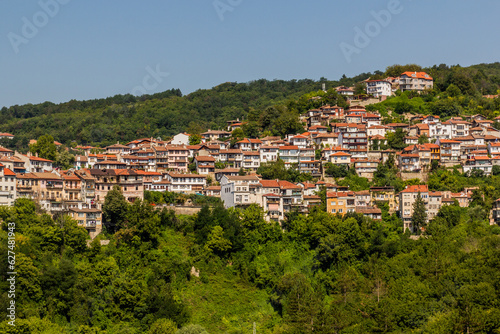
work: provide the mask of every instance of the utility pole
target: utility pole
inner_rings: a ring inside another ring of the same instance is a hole
[[[256,324],[257,323],[253,322],[253,334],[256,334]]]

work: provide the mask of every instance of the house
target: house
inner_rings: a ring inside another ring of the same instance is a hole
[[[278,146],[266,145],[262,145],[259,150],[260,156],[260,163],[265,163],[270,162],[277,161],[279,148]]]
[[[492,171],[492,165],[493,167],[491,160],[492,159],[487,156],[473,156],[466,160],[466,161],[464,165],[463,166],[463,172],[466,173],[471,172],[474,170],[479,170],[484,172],[484,175],[490,175]]]
[[[119,144],[119,142],[116,144],[115,144],[108,146],[104,148],[106,150],[106,154],[115,154],[113,155],[120,154],[129,154],[130,152],[130,147],[128,146]]]
[[[354,161],[354,167],[358,176],[367,178],[370,180],[374,179],[373,178],[373,174],[377,169],[379,162],[379,160],[367,159],[360,159],[362,160],[358,160]]]
[[[316,176],[320,176],[321,161],[315,159],[315,152],[314,148],[304,148],[299,150],[299,155],[298,170],[304,173],[308,173],[312,174]]]
[[[260,146],[264,143],[259,139],[254,139],[246,138],[237,142],[235,145],[236,148],[245,151],[259,150]]]
[[[51,172],[53,169],[53,161],[46,159],[40,158],[36,156],[31,155],[15,154],[15,158],[16,157],[23,162],[27,172]]]
[[[327,211],[328,213],[344,215],[345,213],[352,212],[356,212],[355,200],[355,196],[354,192],[350,191],[344,192],[327,192]]]
[[[241,150],[239,149],[229,149],[225,150],[220,150],[219,155],[219,161],[227,164],[233,167],[238,169],[242,167],[243,158],[243,154]]]
[[[256,151],[243,151],[243,156],[242,167],[247,170],[257,171],[257,170],[260,166],[260,152]]]
[[[417,153],[409,153],[399,154],[398,152],[398,166],[401,171],[407,171],[409,172],[420,171],[422,167],[420,161],[420,155]]]
[[[385,187],[370,187],[369,191],[370,193],[370,205],[376,205],[382,203],[382,204],[387,203],[389,215],[393,213],[397,210],[397,200],[394,187],[390,186]]]
[[[495,223],[494,224],[500,225],[500,199],[498,199],[493,203],[493,207],[491,211],[491,223]]]
[[[17,196],[17,182],[16,173],[15,173],[4,165],[0,163],[0,206],[13,206]]]
[[[399,193],[399,208],[400,216],[403,220],[404,226],[404,232],[408,229],[413,229],[412,221],[413,209],[413,205],[417,198],[419,193],[427,209],[429,201],[429,193],[427,185],[413,185],[408,187]]]
[[[291,167],[292,164],[298,164],[299,160],[299,147],[297,146],[291,145],[287,145],[285,146],[280,146],[279,149],[279,159],[283,160],[287,168]]]
[[[324,134],[319,134],[313,138],[314,143],[317,145],[325,147],[330,146],[338,146],[339,144],[339,140],[338,142],[339,135],[334,133],[322,133]]]
[[[361,190],[363,191],[358,191],[354,192],[355,198],[355,204],[356,208],[361,207],[366,207],[370,205],[371,201],[370,193],[369,190]]]
[[[84,227],[89,233],[92,239],[99,234],[102,230],[102,211],[97,209],[87,208],[71,208],[68,212],[69,216],[73,219],[77,221],[78,225]]]
[[[100,203],[104,203],[105,196],[115,185],[119,186],[126,200],[133,203],[137,199],[144,200],[144,191],[143,176],[135,171],[130,169],[90,169],[89,172],[91,176],[95,178],[95,187],[96,201]]]
[[[172,172],[168,172],[163,174],[163,179],[170,182],[170,192],[189,193],[200,193],[206,185],[206,175],[191,174],[187,174]]]
[[[210,130],[210,128],[207,132],[201,133],[202,141],[204,142],[208,142],[216,140],[218,140],[229,137],[231,136],[231,132],[226,131],[214,130]]]
[[[215,171],[215,158],[211,156],[197,156],[194,158],[194,162],[196,166],[196,170],[198,174],[205,175],[216,172]]]
[[[392,95],[392,85],[390,82],[383,80],[367,80],[365,81],[366,85],[366,90],[367,94],[372,95],[377,98],[383,96],[387,97]]]
[[[390,128],[386,126],[380,125],[371,125],[366,128],[367,134],[368,137],[372,137],[378,135],[384,137],[385,137],[387,132],[392,132],[394,131]]]
[[[411,90],[419,92],[429,89],[433,89],[433,78],[428,75],[427,73],[423,72],[405,72],[400,75],[399,82],[399,86],[401,91]]]
[[[367,206],[365,207],[356,207],[356,212],[361,214],[366,217],[370,218],[374,220],[382,220],[382,212],[380,208],[371,206]]]
[[[208,186],[203,189],[203,195],[211,197],[221,197],[221,186]]]
[[[258,202],[254,191],[251,190],[251,186],[259,183],[260,179],[256,175],[234,176],[229,176],[223,175],[220,182],[221,188],[221,199],[224,204],[225,208],[235,207],[236,206],[249,205]]]
[[[180,133],[174,136],[170,142],[171,145],[189,145],[189,141],[190,135],[185,132],[184,133]]]
[[[184,145],[168,145],[164,148],[166,149],[166,153],[167,161],[166,159],[167,166],[166,164],[167,169],[179,173],[188,173],[188,160],[190,151],[188,147]],[[163,160],[166,156],[158,155],[158,150],[157,152],[156,158],[161,157]],[[157,172],[165,169],[163,168],[158,168],[160,166],[157,166]]]
[[[348,168],[350,166],[351,162],[351,155],[348,153],[339,151],[329,155],[328,157],[328,161],[335,165],[342,165]]]
[[[441,157],[441,161],[443,162],[452,161],[457,161],[457,163],[460,159],[461,151],[460,152],[461,143],[460,141],[454,140],[443,139],[439,139],[434,143],[440,146]]]
[[[294,146],[298,146],[300,149],[304,149],[308,147],[309,139],[307,136],[301,135],[295,135],[297,136],[292,136],[289,140],[290,144]]]

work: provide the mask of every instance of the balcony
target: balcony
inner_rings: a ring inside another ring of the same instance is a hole
[[[97,224],[97,221],[93,220],[87,220],[85,226],[87,228],[95,228]]]
[[[46,188],[51,189],[63,189],[63,187],[62,183],[57,183],[55,184],[51,183],[47,183],[46,186]]]

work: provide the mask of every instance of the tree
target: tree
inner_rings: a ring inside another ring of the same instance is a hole
[[[176,324],[172,320],[163,318],[160,318],[153,323],[148,332],[148,334],[174,334],[177,332],[177,328]]]
[[[41,135],[35,144],[30,145],[30,152],[34,154],[38,154],[39,158],[48,159],[54,161],[57,156],[57,149],[54,143],[54,138],[50,135]]]
[[[336,178],[346,177],[348,173],[348,168],[344,165],[336,165],[329,162],[325,164],[325,173],[330,176]]]
[[[56,165],[64,169],[68,169],[74,166],[75,159],[74,155],[69,153],[69,151],[65,148],[61,146],[57,151],[57,153],[55,161],[55,165]]]
[[[407,146],[405,143],[405,139],[406,133],[400,128],[399,128],[394,132],[389,132],[387,135],[387,144],[390,149],[401,150]]]
[[[425,224],[427,220],[427,216],[425,204],[421,196],[421,192],[418,192],[415,202],[413,204],[413,211],[412,218],[411,218],[414,229],[416,229],[416,233],[420,235],[420,230]]]
[[[201,136],[198,134],[191,134],[189,137],[189,145],[197,145],[201,143]]]
[[[220,226],[214,226],[208,236],[208,240],[205,244],[205,249],[212,253],[222,256],[231,249],[232,243],[224,237],[224,229]]]
[[[208,334],[208,333],[202,326],[194,324],[191,324],[184,327],[183,327],[176,332],[176,334]]]
[[[126,219],[128,207],[129,205],[122,193],[120,187],[116,184],[106,195],[103,207],[103,218],[104,218],[106,227],[111,231],[114,232],[123,227]]]
[[[424,134],[422,134],[418,139],[418,144],[422,144],[429,143],[429,138]]]

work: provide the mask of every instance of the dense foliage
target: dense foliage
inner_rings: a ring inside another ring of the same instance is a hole
[[[415,240],[402,233],[402,222],[384,212],[384,220],[379,222],[354,214],[335,216],[316,208],[309,216],[292,215],[281,225],[264,222],[261,208],[253,205],[244,210],[226,210],[219,204],[212,207],[204,206],[196,216],[177,216],[168,210],[156,211],[151,205],[139,201],[122,209],[123,222],[114,234],[103,235],[86,246],[87,233],[70,219],[60,217],[55,221],[46,215],[38,215],[34,203],[19,199],[14,208],[1,208],[1,220],[15,222],[17,235],[16,264],[18,273],[17,324],[16,328],[0,323],[0,332],[9,333],[174,333],[177,328],[183,328],[177,333],[248,333],[255,321],[258,333],[463,333],[494,333],[500,329],[500,278],[498,271],[500,252],[500,227],[489,225],[482,207],[461,208],[457,205],[444,206],[419,239]],[[1,313],[6,311],[6,227],[1,232]],[[101,245],[99,239],[110,238],[110,245]]]

